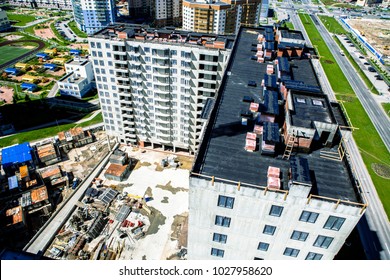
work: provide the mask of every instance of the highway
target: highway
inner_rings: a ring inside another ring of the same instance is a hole
[[[361,186],[362,196],[367,200],[368,204],[367,210],[357,226],[360,236],[367,258],[372,260],[379,259],[390,260],[390,225],[387,219],[387,216],[379,199],[374,185],[361,157],[359,150],[352,136],[352,132],[343,130],[342,133],[344,137],[346,146],[348,153],[348,158],[360,185]]]
[[[381,259],[386,260],[390,260],[390,224],[374,185],[361,157],[359,150],[350,131],[342,131],[345,141],[348,159],[353,169],[363,196],[368,204],[367,210],[357,226],[364,250],[367,258],[373,260]],[[378,104],[372,97],[370,92],[345,57],[340,55],[338,47],[329,34],[324,26],[320,23],[319,19],[315,16],[318,22],[317,28],[335,57],[345,75],[349,79],[352,86],[365,108],[370,111],[371,120],[379,126],[385,139],[390,138],[390,126],[388,118],[384,114],[385,120],[381,120],[380,113],[384,112],[378,108]],[[307,42],[310,42],[300,19],[293,10],[290,10],[290,18],[296,30],[301,30]],[[323,89],[328,95],[330,99],[335,100],[334,92],[327,87]],[[317,72],[321,72],[319,76],[326,80],[328,80],[322,68],[314,66]],[[329,81],[323,82],[328,85]]]
[[[315,15],[311,15],[317,22],[316,26],[322,37],[332,53],[341,69],[348,80],[361,103],[368,115],[383,141],[389,152],[390,150],[390,121],[384,111],[380,108],[378,103],[375,100],[370,91],[355,70],[351,65],[348,59],[340,54],[340,49],[326,29],[322,24],[319,18]]]
[[[86,190],[91,184],[93,179],[98,176],[98,175],[107,163],[112,152],[109,152],[108,154],[99,164],[92,172],[79,186],[75,191],[73,195],[63,204],[62,208],[57,211],[53,215],[24,248],[23,250],[35,254],[43,254],[53,240],[55,236],[59,231],[63,225],[73,212],[75,210],[76,204],[82,197]],[[114,151],[117,147],[117,143],[113,149]]]

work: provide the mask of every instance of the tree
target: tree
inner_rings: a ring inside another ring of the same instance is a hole
[[[13,104],[16,104],[18,100],[18,96],[16,92],[14,92],[13,97]]]

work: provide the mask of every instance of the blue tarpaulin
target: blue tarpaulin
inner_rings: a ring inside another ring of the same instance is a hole
[[[9,190],[15,189],[19,187],[18,184],[18,180],[16,175],[8,178],[8,182]]]
[[[36,57],[41,58],[48,59],[49,57],[50,56],[44,53],[38,53],[37,52]]]
[[[22,90],[27,89],[29,91],[35,91],[33,90],[37,89],[37,85],[30,83],[23,83],[22,82],[21,87]]]
[[[76,49],[72,49],[68,52],[72,55],[80,55],[81,53],[81,51]]]
[[[46,63],[48,64],[44,64],[44,68],[50,69],[51,70],[55,70],[58,66],[56,64]]]
[[[15,68],[6,68],[4,71],[8,74],[10,74],[15,75],[19,73],[19,70]]]
[[[32,149],[29,143],[27,142],[21,144],[9,147],[3,148],[2,153],[2,166],[7,167],[17,163],[22,163],[27,162],[32,160]]]

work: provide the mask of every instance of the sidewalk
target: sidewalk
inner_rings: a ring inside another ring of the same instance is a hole
[[[375,76],[379,73],[375,72],[371,72],[367,69],[372,65],[366,65],[363,63],[368,62],[369,57],[362,54],[354,47],[350,46],[350,43],[347,43],[346,37],[341,35],[336,35],[345,48],[348,50],[349,54],[356,62],[360,67],[361,70],[367,77],[378,91],[381,95],[372,94],[378,103],[390,103],[390,93],[388,90],[389,87],[384,80],[378,80]],[[366,58],[359,58],[359,56],[363,56]]]

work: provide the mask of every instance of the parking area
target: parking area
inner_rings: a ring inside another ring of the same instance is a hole
[[[351,41],[349,41],[347,37],[341,35],[337,35],[340,41],[348,51],[351,56],[357,63],[361,69],[378,91],[380,94],[380,96],[376,95],[376,100],[382,103],[390,101],[390,96],[389,87],[383,79],[382,77],[375,69],[371,64],[370,61],[371,54],[364,55],[353,45]]]

